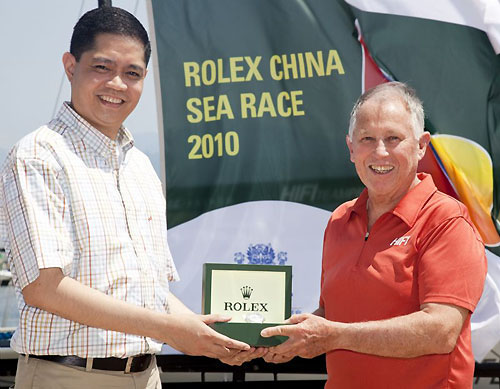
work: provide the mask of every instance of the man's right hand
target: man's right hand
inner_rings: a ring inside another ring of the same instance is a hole
[[[231,318],[219,315],[199,315],[190,313],[168,314],[167,315],[169,333],[159,339],[177,350],[189,355],[201,355],[221,359],[226,359],[231,357],[241,351],[246,351],[250,349],[249,345],[222,335],[208,326],[212,323],[229,321]]]

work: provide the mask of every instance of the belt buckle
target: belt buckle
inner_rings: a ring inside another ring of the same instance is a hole
[[[88,372],[92,370],[93,364],[93,358],[87,358],[86,361],[86,365],[85,370]]]
[[[134,358],[135,357],[131,356],[127,358],[127,360],[124,372],[126,374],[130,374],[130,372],[132,364]]]

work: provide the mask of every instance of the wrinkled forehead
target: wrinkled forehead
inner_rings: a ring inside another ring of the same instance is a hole
[[[358,112],[365,111],[363,110],[376,108],[379,110],[385,110],[397,109],[402,111],[406,111],[410,115],[410,109],[407,103],[400,94],[394,91],[388,90],[384,90],[372,95],[366,100],[362,103],[360,107]]]
[[[413,132],[411,112],[409,110],[405,101],[398,96],[379,96],[368,100],[361,105],[357,113],[356,120],[353,130],[353,134],[362,134],[370,131],[377,130]]]
[[[358,109],[356,120],[358,125],[360,121],[367,120],[380,120],[392,117],[398,117],[400,120],[406,118],[411,121],[411,112],[406,102],[398,94],[390,93],[382,93],[375,95],[364,102]]]
[[[95,36],[94,44],[91,48],[83,53],[93,60],[97,60],[103,62],[116,62],[117,60],[129,62],[131,66],[145,68],[146,66],[144,58],[144,45],[138,39],[126,35],[106,33],[102,33]]]

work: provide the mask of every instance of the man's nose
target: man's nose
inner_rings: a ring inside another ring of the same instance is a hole
[[[127,84],[123,82],[122,78],[118,74],[116,75],[108,81],[107,85],[111,88],[119,90],[126,90],[127,88]]]
[[[383,139],[379,139],[376,144],[376,147],[375,152],[379,155],[384,156],[388,155],[388,152],[385,143]]]

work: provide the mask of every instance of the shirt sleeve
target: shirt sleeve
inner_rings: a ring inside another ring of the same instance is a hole
[[[180,277],[179,275],[171,253],[169,245],[167,240],[166,247],[166,251],[167,255],[166,257],[168,272],[167,276],[169,282],[173,282],[180,281]]]
[[[433,229],[422,239],[418,267],[418,279],[420,303],[444,303],[459,306],[474,311],[482,292],[487,269],[487,264],[484,245],[475,229],[468,220],[462,217],[457,217],[445,221]]]
[[[325,229],[323,240],[322,257],[321,275],[320,286],[320,290],[319,307],[324,308],[325,306],[325,298],[323,295],[324,277],[324,273],[326,257],[326,249],[327,237],[329,233],[331,222],[331,218],[330,218]]]
[[[73,259],[73,245],[71,239],[71,218],[64,192],[58,177],[58,171],[46,161],[38,159],[19,159],[14,157],[4,170],[1,179],[1,204],[4,223],[4,232],[7,236],[7,245],[6,249],[12,273],[22,289],[35,280],[39,275],[39,269],[55,267],[63,269],[63,273],[68,274],[71,270],[71,263]]]

